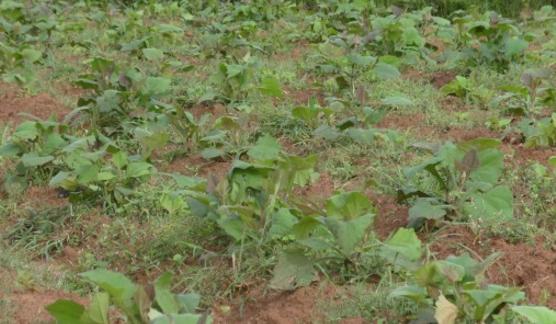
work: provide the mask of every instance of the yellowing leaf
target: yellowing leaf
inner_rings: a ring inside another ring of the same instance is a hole
[[[434,316],[438,323],[439,324],[455,324],[458,314],[458,307],[446,299],[444,295],[440,295],[436,303],[435,315]]]

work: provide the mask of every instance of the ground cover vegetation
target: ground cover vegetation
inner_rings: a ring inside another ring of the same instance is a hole
[[[472,323],[556,323],[556,235],[556,10],[549,1],[287,1],[83,1],[0,0],[0,323]]]

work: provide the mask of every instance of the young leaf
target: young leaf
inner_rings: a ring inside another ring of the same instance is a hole
[[[283,95],[282,89],[281,89],[279,81],[274,78],[270,77],[265,77],[261,82],[261,84],[260,89],[262,93],[267,95],[269,96],[281,98]]]
[[[73,301],[69,300],[60,299],[46,307],[49,314],[53,316],[56,320],[58,324],[79,324],[83,323],[81,319],[85,311],[85,307]]]
[[[380,62],[375,65],[373,71],[378,78],[383,80],[387,80],[399,78],[401,74],[400,73],[398,69],[394,66],[386,63]]]
[[[112,298],[115,304],[119,306],[127,315],[134,317],[139,315],[137,312],[133,299],[138,287],[123,274],[102,269],[89,271],[81,274],[81,276],[94,283],[107,292]]]
[[[551,324],[556,323],[556,311],[555,311],[543,306],[514,306],[510,308],[516,313],[528,319],[531,323],[538,324]]]
[[[54,160],[54,156],[40,156],[36,153],[34,152],[30,152],[32,153],[28,153],[24,154],[21,158],[21,161],[25,167],[35,167],[44,165]]]
[[[131,178],[137,178],[149,175],[152,173],[153,167],[152,165],[146,162],[131,162],[127,167],[127,176]]]
[[[509,187],[505,186],[498,186],[484,193],[474,193],[470,195],[471,201],[465,204],[464,207],[469,216],[475,218],[486,218],[490,219],[499,218],[505,220],[509,219],[513,217],[513,195]]]
[[[438,205],[432,204],[430,199],[422,198],[416,200],[416,203],[409,209],[408,226],[414,228],[420,228],[426,220],[440,220],[446,215],[446,211],[445,206]]]
[[[325,223],[334,236],[337,244],[345,257],[349,257],[353,253],[356,246],[364,237],[367,230],[373,221],[374,215],[370,214],[366,214],[347,221],[329,217],[325,218]]]
[[[165,314],[171,314],[178,313],[180,309],[179,305],[174,294],[170,291],[171,287],[171,282],[172,276],[170,273],[166,272],[158,278],[155,284],[155,300]]]
[[[412,100],[404,96],[400,95],[396,96],[392,96],[382,99],[382,101],[381,101],[383,105],[393,107],[401,107],[399,108],[407,107],[415,105],[414,104]]]
[[[166,93],[170,90],[172,81],[173,80],[162,77],[148,77],[145,82],[144,88],[144,92],[148,95],[160,95]]]
[[[143,54],[146,59],[152,61],[159,60],[163,58],[164,56],[164,54],[162,50],[155,48],[144,48],[142,51]]]
[[[98,324],[109,324],[108,312],[109,308],[109,293],[99,292],[94,295],[92,299],[89,307],[85,314],[93,323]]]
[[[186,313],[194,313],[199,305],[201,296],[199,294],[193,293],[190,293],[186,294],[177,294],[176,297],[182,311]]]
[[[329,198],[326,203],[326,208],[327,216],[334,217],[346,220],[351,220],[373,211],[373,206],[366,196],[359,192],[346,192],[344,193],[337,194]]]
[[[289,209],[285,208],[281,208],[274,213],[272,217],[271,226],[268,233],[271,238],[275,238],[284,236],[291,233],[293,226],[298,223],[297,217],[292,214]]]
[[[273,277],[270,283],[270,286],[275,289],[282,290],[289,290],[310,284],[314,278],[314,269],[312,260],[303,253],[303,250],[297,249],[293,249],[282,252],[273,273]]]
[[[405,267],[411,267],[413,263],[421,258],[422,251],[421,242],[413,229],[400,228],[391,238],[384,242],[384,244],[381,249],[380,253],[384,258],[393,263]]]
[[[274,160],[278,158],[281,151],[281,146],[275,138],[267,134],[263,137],[259,138],[255,146],[251,147],[247,153],[252,159],[257,160],[263,161],[268,160]]]

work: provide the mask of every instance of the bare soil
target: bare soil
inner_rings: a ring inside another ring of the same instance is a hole
[[[336,288],[331,285],[314,285],[298,289],[292,292],[274,292],[267,295],[260,296],[261,292],[255,292],[243,306],[235,305],[228,314],[223,314],[221,310],[215,308],[215,323],[219,323],[286,324],[315,323],[321,315],[319,314],[317,301],[324,302],[333,300],[336,294]]]
[[[87,304],[87,299],[74,294],[58,291],[28,291],[24,292],[17,292],[5,297],[9,305],[13,307],[13,318],[9,319],[14,323],[22,324],[39,323],[49,323],[53,321],[53,319],[46,310],[45,307],[59,299],[70,299],[82,304]],[[4,296],[0,299],[4,300]]]
[[[64,106],[54,98],[47,94],[43,93],[31,96],[26,96],[16,87],[10,84],[0,82],[0,122],[4,123],[9,122],[17,123],[29,118],[19,115],[22,113],[30,114],[41,119],[47,119],[51,116],[54,116],[58,119],[62,118],[65,114],[69,112],[68,108]]]
[[[435,236],[430,248],[437,258],[442,259],[448,256],[468,252],[473,258],[483,259],[493,253],[498,252],[502,255],[493,266],[488,269],[486,276],[489,282],[505,285],[511,285],[522,288],[531,302],[546,305],[552,308],[556,307],[556,252],[554,247],[547,247],[542,239],[538,239],[530,243],[524,243],[512,244],[501,238],[486,238],[479,234],[475,234],[468,228],[464,226],[450,226],[442,229],[441,233]]]

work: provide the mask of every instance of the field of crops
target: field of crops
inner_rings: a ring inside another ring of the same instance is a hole
[[[18,323],[102,324],[111,323],[193,324],[198,323],[471,323],[556,323],[556,10],[550,1],[440,1],[282,0],[220,1],[0,0],[0,324]]]

